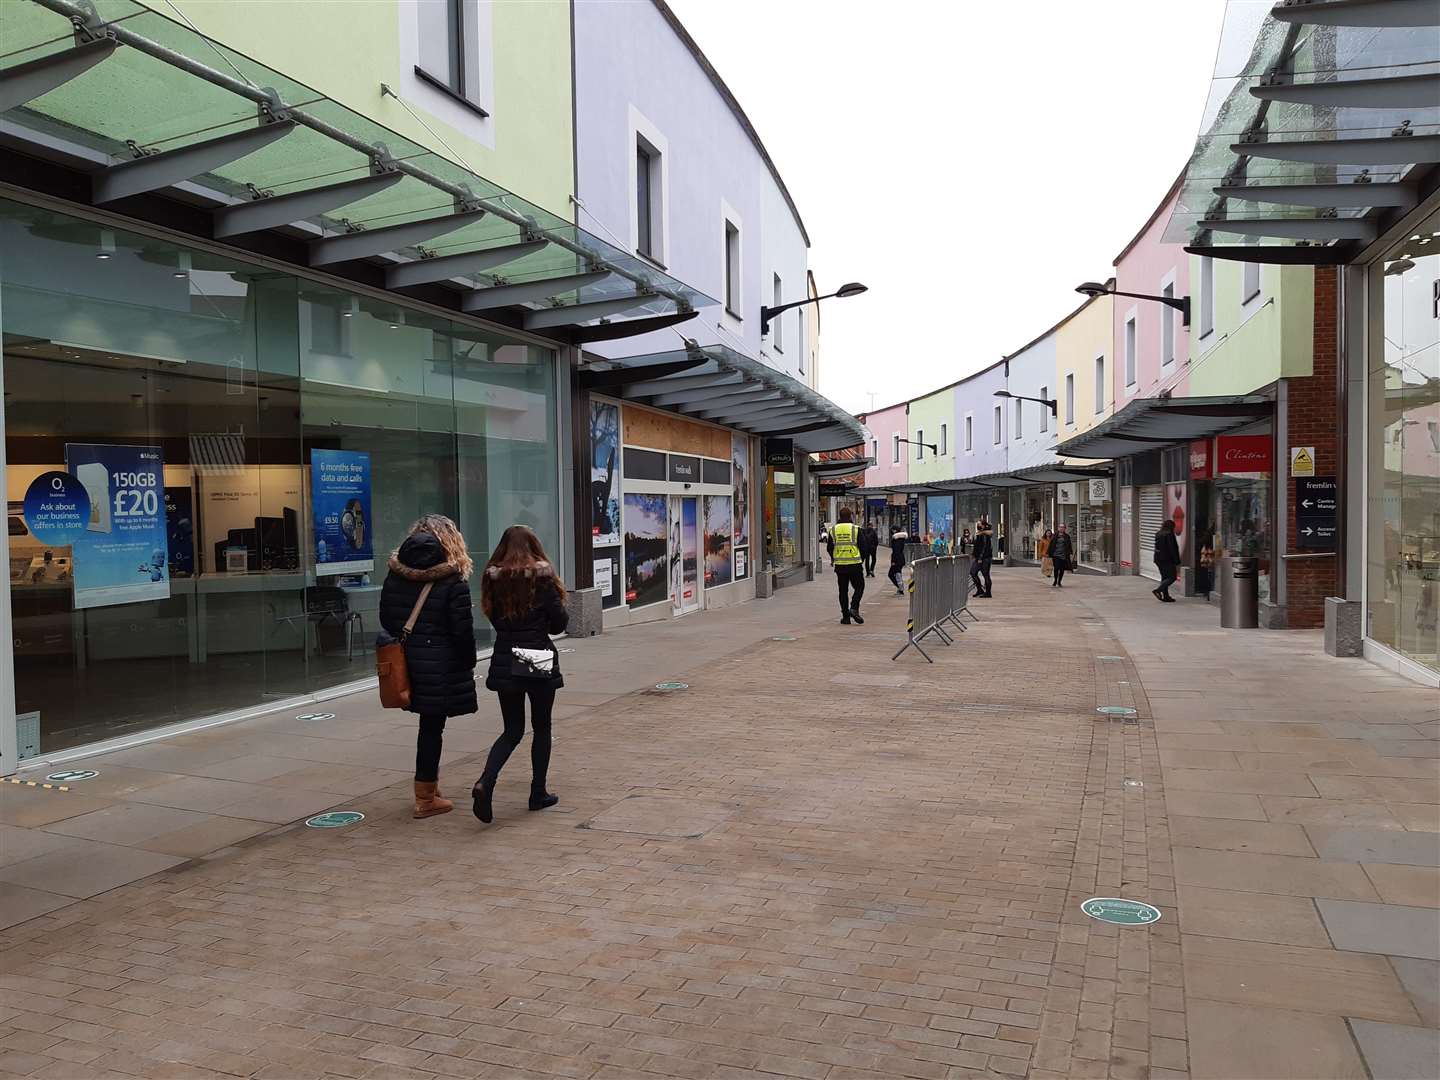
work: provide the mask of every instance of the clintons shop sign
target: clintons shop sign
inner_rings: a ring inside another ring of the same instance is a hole
[[[1215,472],[1220,475],[1249,474],[1268,474],[1272,472],[1272,435],[1219,436],[1216,441]]]

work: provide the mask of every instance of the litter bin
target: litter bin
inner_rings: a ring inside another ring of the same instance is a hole
[[[1258,559],[1251,557],[1224,557],[1220,561],[1221,626],[1225,628],[1258,628]]]

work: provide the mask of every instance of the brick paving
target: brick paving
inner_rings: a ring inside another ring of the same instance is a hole
[[[1191,1075],[1185,984],[1198,987],[1213,1025],[1217,995],[1182,960],[1176,881],[1154,708],[1135,661],[1090,599],[1142,585],[1081,578],[1061,593],[1021,570],[997,574],[997,600],[976,602],[982,621],[928,664],[912,651],[892,664],[904,602],[877,596],[863,629],[836,624],[828,582],[788,590],[749,609],[776,613],[771,628],[756,620],[738,651],[652,674],[689,682],[687,692],[638,691],[591,704],[582,678],[567,692],[583,703],[557,722],[556,810],[527,814],[528,755],[517,753],[502,780],[492,827],[464,812],[413,822],[402,784],[344,800],[368,818],[344,830],[280,829],[0,931],[0,1077],[346,1077],[811,1078],[1105,1077],[1180,1080]],[[1095,895],[1146,899],[1163,911],[1160,924],[1120,929],[1085,918],[1078,905]],[[465,788],[478,766],[470,751],[444,767],[451,795]],[[341,722],[372,725],[382,718],[365,699],[337,702]],[[1334,1039],[1317,1015],[1296,1012],[1296,1033]],[[1200,963],[1240,963],[1221,946],[1243,944],[1214,936]],[[627,631],[596,639],[594,647],[623,658]],[[1098,717],[1102,703],[1134,707],[1132,720]],[[1359,954],[1329,951],[1326,980]],[[662,633],[703,633],[698,616]],[[1373,979],[1357,995],[1386,993]],[[655,662],[642,648],[629,665]]]

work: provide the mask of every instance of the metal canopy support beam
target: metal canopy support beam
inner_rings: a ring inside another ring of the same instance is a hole
[[[624,338],[662,330],[698,317],[699,310],[681,311],[644,318],[631,319],[620,323],[603,323],[592,326],[573,327],[564,336],[572,344],[582,344],[590,342]]]
[[[122,198],[172,186],[194,178],[252,153],[291,133],[297,125],[289,119],[269,122],[209,140],[119,163],[100,172],[92,178],[92,201],[97,204],[108,203]]]
[[[523,241],[498,247],[413,261],[392,266],[386,271],[386,286],[395,289],[441,281],[454,277],[483,272],[538,252],[548,245],[548,241],[542,239]]]
[[[799,435],[822,431],[832,428],[844,431],[844,426],[833,420],[825,420],[805,425],[783,425],[779,427],[747,427],[751,434],[763,436],[770,435]],[[855,445],[853,442],[846,445]]]
[[[1248,92],[1257,99],[1320,106],[1385,109],[1431,108],[1440,98],[1440,74],[1419,74],[1403,76],[1306,83],[1286,83],[1252,86]]]
[[[0,73],[0,114],[20,106],[66,83],[112,55],[118,43],[114,36],[84,42],[69,49],[9,67]]]
[[[1200,229],[1251,236],[1278,237],[1316,241],[1345,240],[1371,241],[1376,235],[1374,223],[1358,218],[1320,218],[1210,219],[1206,218],[1197,223]]]
[[[1383,165],[1428,164],[1440,163],[1440,135],[1410,135],[1402,136],[1306,141],[1272,141],[1238,142],[1230,145],[1230,150],[1237,155],[1315,164],[1376,166]]]
[[[356,179],[283,195],[243,202],[216,210],[214,214],[213,236],[218,239],[293,224],[350,204],[385,190],[404,179],[404,174],[398,171],[388,171]]]
[[[583,371],[578,372],[580,384],[588,389],[624,387],[629,381],[639,377],[641,373],[632,368],[619,368],[611,370]],[[688,357],[668,363],[657,365],[646,370],[645,374],[679,373],[692,369],[705,361],[701,359]]]
[[[638,382],[628,388],[628,396],[636,398],[649,398],[676,392],[721,385],[742,385],[743,377],[738,373],[719,368],[712,359],[707,361],[702,370],[696,370],[683,377],[675,378],[663,378],[651,375],[651,368],[644,369],[644,381]]]
[[[721,408],[764,400],[777,401],[783,399],[781,391],[758,383],[736,383],[712,387],[715,393],[709,396],[699,395],[698,402],[700,407],[706,409]],[[659,407],[697,403],[697,395],[695,391],[657,397],[651,403]]]
[[[801,413],[808,411],[803,406],[791,401],[762,401],[753,403],[712,409],[707,407],[698,410],[697,415],[707,419],[732,418],[746,418],[752,422],[762,419],[777,419],[780,414]]]
[[[315,240],[310,243],[308,259],[311,266],[322,266],[344,261],[368,258],[409,247],[457,230],[479,220],[485,213],[480,210],[473,210],[381,228],[363,230]]]
[[[1350,261],[1353,253],[1353,245],[1346,243],[1336,246],[1309,245],[1305,246],[1221,246],[1189,245],[1185,247],[1186,253],[1226,260],[1277,265],[1345,265]]]
[[[1295,24],[1384,28],[1440,26],[1440,0],[1311,0],[1307,2],[1278,4],[1269,14],[1279,22]]]
[[[1407,183],[1362,183],[1291,185],[1236,185],[1214,187],[1213,191],[1218,197],[1257,203],[1325,208],[1412,207],[1416,204],[1416,190]]]
[[[609,271],[598,270],[528,282],[499,285],[472,291],[462,298],[462,309],[469,313],[530,302],[538,302],[597,283],[609,275]]]
[[[525,319],[525,329],[534,330],[579,323],[628,311],[660,299],[657,295],[637,293],[629,296],[527,312]]]

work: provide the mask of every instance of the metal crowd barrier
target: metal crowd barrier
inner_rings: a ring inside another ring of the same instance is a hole
[[[905,560],[907,565],[912,565],[917,561],[930,555],[930,551],[927,545],[921,543],[909,542],[904,545]]]
[[[919,643],[933,634],[944,645],[953,644],[954,638],[947,631],[945,624],[961,632],[967,630],[961,616],[968,613],[973,621],[979,621],[968,606],[972,583],[969,574],[970,558],[966,556],[929,556],[916,559],[911,565],[912,575],[908,583],[907,641],[891,660],[896,660],[912,645],[929,663],[934,661]]]

